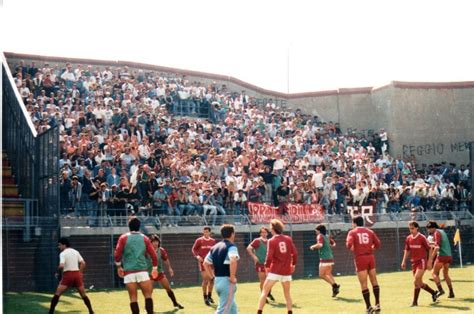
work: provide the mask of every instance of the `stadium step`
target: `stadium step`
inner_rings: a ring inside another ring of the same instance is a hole
[[[6,217],[23,217],[24,215],[24,209],[25,211],[24,205],[22,202],[10,201],[4,201],[2,205],[3,216]]]
[[[13,184],[3,184],[2,189],[2,197],[5,198],[18,198],[19,196],[18,188],[17,185]]]
[[[16,184],[15,179],[12,173],[12,169],[10,165],[7,157],[5,152],[3,150],[2,152],[2,197],[5,198],[18,198],[19,196],[18,186]]]
[[[12,172],[11,167],[7,166],[6,167],[3,163],[2,168],[2,176],[12,176]]]

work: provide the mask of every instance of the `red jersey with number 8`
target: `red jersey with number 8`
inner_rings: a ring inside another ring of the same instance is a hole
[[[352,251],[356,257],[363,255],[368,255],[373,254],[374,250],[379,248],[381,244],[380,240],[373,231],[367,228],[363,227],[357,227],[350,231],[347,236],[346,243],[346,247]]]
[[[270,272],[274,274],[286,276],[292,274],[291,266],[296,265],[297,261],[297,253],[296,248],[290,236],[282,235],[276,235],[267,241],[267,255],[265,263],[265,268],[270,268]]]

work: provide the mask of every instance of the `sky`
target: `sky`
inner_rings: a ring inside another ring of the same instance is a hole
[[[1,35],[0,46],[3,51],[55,56],[139,62],[231,76],[266,89],[291,93],[385,85],[392,81],[474,81],[474,1],[378,0],[275,1],[259,0],[221,1],[201,0],[178,1],[145,0],[113,1],[87,0],[3,0],[0,18]]]

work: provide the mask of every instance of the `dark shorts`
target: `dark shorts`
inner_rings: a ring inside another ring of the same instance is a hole
[[[258,263],[255,266],[256,273],[257,272],[265,272],[265,268],[264,264]]]
[[[366,255],[356,256],[354,260],[356,271],[357,272],[364,271],[368,271],[376,268],[375,259],[374,255],[370,254],[371,255]]]
[[[83,276],[82,272],[78,271],[68,271],[63,273],[62,278],[60,284],[66,286],[70,288],[78,288],[84,285],[83,280]]]
[[[414,275],[418,269],[422,270],[426,270],[427,262],[425,259],[423,259],[416,261],[412,262],[412,271]]]
[[[439,256],[436,258],[436,262],[438,263],[447,264],[451,264],[452,262],[452,256]]]

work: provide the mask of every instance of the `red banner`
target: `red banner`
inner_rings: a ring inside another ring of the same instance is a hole
[[[309,223],[311,222],[316,223],[324,220],[324,207],[318,204],[304,204],[288,203],[284,206],[280,207],[275,207],[262,203],[256,203],[248,202],[248,207],[250,215],[250,219],[252,223],[257,224],[268,223],[272,218],[277,218],[286,223]],[[285,213],[282,215],[281,210]]]

